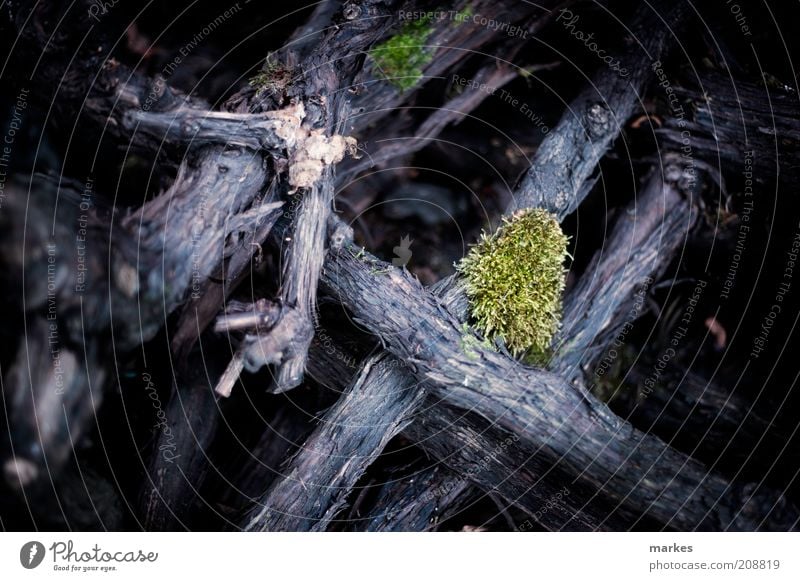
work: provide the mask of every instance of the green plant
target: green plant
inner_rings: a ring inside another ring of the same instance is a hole
[[[479,241],[457,267],[464,278],[472,316],[478,329],[488,338],[501,337],[515,356],[524,356],[528,361],[541,364],[548,358],[551,340],[560,326],[561,300],[565,282],[564,260],[567,256],[567,239],[555,217],[542,209],[518,211],[492,235],[483,234]]]
[[[423,68],[432,59],[433,51],[425,47],[426,41],[433,31],[433,27],[428,22],[428,18],[407,22],[397,34],[377,46],[370,51],[370,55],[381,74],[385,79],[402,91],[413,88],[423,76]]]

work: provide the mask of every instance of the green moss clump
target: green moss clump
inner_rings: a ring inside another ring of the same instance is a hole
[[[554,216],[543,209],[517,211],[511,219],[505,219],[503,225],[492,235],[483,234],[481,239],[458,265],[458,270],[464,277],[472,315],[478,328],[486,337],[503,339],[511,352],[533,363],[542,364],[549,358],[550,344],[560,325],[562,295],[565,283],[564,261],[567,256],[567,238]]]
[[[404,91],[412,88],[419,82],[423,75],[423,69],[430,61],[433,55],[433,51],[425,47],[425,43],[433,31],[433,27],[424,19],[407,22],[399,33],[372,49],[369,54],[375,63],[382,76],[400,90]]]

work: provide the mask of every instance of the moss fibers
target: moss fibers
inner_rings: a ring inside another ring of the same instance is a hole
[[[414,87],[422,79],[424,67],[429,63],[433,56],[433,50],[425,46],[428,38],[433,32],[433,28],[426,18],[407,22],[397,34],[372,49],[370,55],[381,75],[401,91],[405,91]]]
[[[564,261],[567,256],[567,239],[555,217],[542,209],[520,211],[508,220],[492,235],[484,235],[457,267],[464,278],[472,316],[476,326],[487,338],[500,337],[515,356],[524,356],[529,362],[542,364],[548,357],[551,342],[560,325],[562,295],[565,283]]]

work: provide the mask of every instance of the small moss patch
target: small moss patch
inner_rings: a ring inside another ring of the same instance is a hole
[[[458,265],[458,270],[464,277],[472,315],[477,328],[488,338],[501,337],[516,356],[524,356],[529,362],[543,364],[548,357],[551,342],[560,325],[562,295],[565,283],[564,261],[567,256],[567,238],[554,216],[543,210],[535,209],[518,212],[510,219],[505,219],[503,225],[492,235],[485,234]]]
[[[471,19],[474,13],[471,6],[467,5],[465,8],[457,13],[455,19],[454,19],[457,24],[460,24],[466,22]]]
[[[370,51],[370,55],[374,62],[377,69],[384,78],[400,90],[405,91],[411,89],[419,82],[423,75],[423,69],[430,61],[434,52],[426,47],[426,41],[434,30],[426,18],[407,22],[397,34],[377,46]]]
[[[283,92],[290,83],[292,76],[292,71],[277,62],[273,61],[272,55],[268,55],[262,70],[249,79],[249,85],[256,89],[257,96],[266,93],[276,94]]]

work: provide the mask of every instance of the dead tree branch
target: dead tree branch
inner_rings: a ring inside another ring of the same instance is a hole
[[[676,3],[660,14],[652,5],[640,8],[637,18],[629,25],[631,46],[620,59],[621,67],[630,72],[624,76],[610,69],[601,70],[582,93],[570,104],[556,128],[546,136],[516,192],[512,209],[535,207],[548,209],[562,219],[575,210],[588,192],[586,187],[600,160],[620,133],[626,121],[641,105],[642,96],[652,76],[651,63],[663,57],[673,42],[676,31],[681,30],[686,10],[684,4]]]

